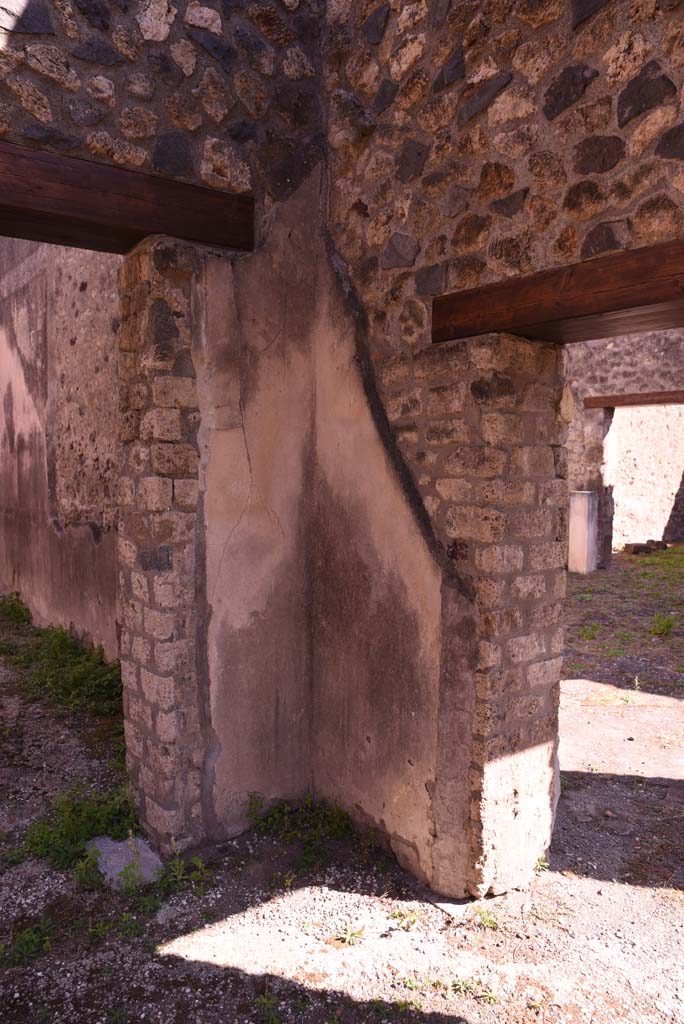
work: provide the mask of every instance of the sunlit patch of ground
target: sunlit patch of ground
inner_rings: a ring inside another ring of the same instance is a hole
[[[568,599],[566,609],[566,654],[564,674],[571,678],[587,678],[634,690],[684,696],[684,544],[648,555],[614,554],[612,567],[586,576],[571,574],[568,580]]]

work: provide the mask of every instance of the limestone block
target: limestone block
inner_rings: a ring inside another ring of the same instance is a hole
[[[124,888],[128,876],[135,885],[146,885],[156,882],[163,867],[163,863],[145,840],[139,837],[116,841],[103,835],[87,842],[87,849],[98,851],[98,867],[108,886],[120,890]]]

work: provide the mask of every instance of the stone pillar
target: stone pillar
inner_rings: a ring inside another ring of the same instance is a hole
[[[468,889],[474,896],[528,884],[538,858],[549,846],[557,797],[557,741],[559,682],[563,649],[562,604],[565,588],[567,521],[564,441],[567,429],[561,415],[560,350],[555,346],[504,335],[466,342],[468,405],[472,446],[464,452],[450,463],[454,481],[468,482],[472,493],[468,503],[451,506],[446,525],[456,563],[472,580],[481,617],[471,778],[471,844]]]
[[[446,863],[440,866],[439,888],[479,895],[529,883],[537,860],[549,844],[557,793],[557,713],[563,637],[561,625],[567,543],[567,498],[565,451],[567,404],[562,401],[560,351],[557,346],[504,335],[428,347],[413,357],[395,360],[380,370],[386,406],[403,451],[413,470],[434,528],[460,576],[471,585],[479,613],[478,660],[473,676],[452,681],[468,714],[458,735],[470,748],[469,771],[460,783],[469,796],[466,868],[461,876]],[[443,616],[444,647],[458,646],[459,617]],[[454,757],[453,743],[441,758],[446,770]]]
[[[119,333],[119,381],[122,418],[122,469],[119,524],[119,608],[127,761],[144,828],[164,852],[190,845],[202,835],[200,777],[204,748],[202,736],[203,530],[198,505],[198,400],[191,346],[193,331],[191,299],[196,253],[194,247],[170,239],[152,238],[141,243],[124,261],[120,277],[122,306]]]
[[[598,498],[596,493],[591,491],[571,491],[569,497],[569,527],[568,570],[572,572],[587,574],[597,569]]]

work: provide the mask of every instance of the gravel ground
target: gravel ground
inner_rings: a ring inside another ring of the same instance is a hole
[[[613,572],[571,580],[569,664],[584,666],[563,684],[561,726],[562,795],[548,868],[541,868],[528,892],[442,908],[380,851],[360,840],[331,842],[326,862],[314,870],[298,870],[300,847],[251,832],[216,852],[207,878],[162,899],[161,906],[141,909],[128,896],[81,889],[71,874],[34,859],[0,868],[0,939],[8,943],[43,916],[52,922],[48,949],[27,963],[0,970],[0,1021],[4,1024],[32,1022],[210,1024],[399,1022],[469,1024],[681,1024],[684,1020],[684,780],[684,692],[676,665],[684,662],[678,620],[669,634],[651,642],[652,600],[674,606],[679,586],[667,561],[666,598],[649,598],[637,614],[633,590],[617,577],[659,569],[619,559]],[[78,781],[96,789],[111,785],[116,773],[102,744],[93,743],[94,725],[85,718],[49,710],[22,697],[15,670],[5,666],[0,675],[0,848],[17,844],[30,821],[47,811],[51,796]],[[647,684],[635,686],[611,640],[582,639],[580,629],[599,620],[600,630],[620,629],[638,636],[624,642]]]

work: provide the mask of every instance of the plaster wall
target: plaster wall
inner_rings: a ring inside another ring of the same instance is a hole
[[[319,220],[320,178],[316,175],[272,224],[267,249],[232,264],[211,256],[205,266],[202,293],[206,316],[201,353],[195,349],[202,419],[200,484],[206,525],[208,685],[212,743],[203,781],[209,825],[219,835],[243,829],[250,792],[268,800],[314,793],[345,806],[357,820],[386,834],[400,859],[427,882],[438,882],[433,860],[438,818],[441,843],[452,833],[451,872],[463,878],[467,851],[468,803],[465,786],[446,811],[435,808],[441,733],[450,717],[443,695],[443,572],[419,522],[417,493],[408,494],[394,461],[386,420],[384,440],[375,418],[382,410],[364,378],[358,313],[331,266]],[[470,757],[470,735],[449,735],[452,762],[466,779]],[[473,623],[473,603],[462,593],[451,598],[462,619]],[[473,682],[467,671],[450,681],[466,704]],[[462,635],[457,658],[472,665],[472,636]]]
[[[0,385],[4,411],[0,439],[0,591],[18,590],[39,624],[61,624],[104,648],[108,658],[118,657],[115,603],[116,577],[114,536],[111,530],[117,443],[116,322],[118,303],[116,276],[120,260],[116,257],[86,255],[73,250],[4,239],[0,246]]]
[[[642,543],[649,539],[684,540],[680,491],[684,474],[684,407],[679,406],[616,408],[604,445],[604,483],[611,488],[614,508],[612,544],[615,550],[628,543]]]
[[[129,762],[145,826],[164,849],[230,835],[246,827],[250,794],[269,800],[313,793],[342,804],[357,820],[384,833],[403,863],[437,890],[453,895],[486,893],[525,883],[549,839],[553,815],[565,518],[559,349],[505,335],[430,349],[418,363],[397,362],[381,382],[404,416],[441,491],[457,499],[447,552],[432,529],[430,475],[415,481],[398,449],[379,395],[366,342],[367,322],[322,224],[327,194],[317,173],[272,217],[266,246],[241,259],[164,238],[145,242],[124,262],[120,367],[125,414],[120,547],[121,642]]]

